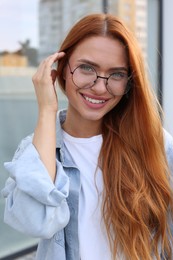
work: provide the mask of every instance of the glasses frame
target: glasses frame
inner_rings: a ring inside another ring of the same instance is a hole
[[[75,86],[79,89],[88,89],[93,87],[96,83],[98,79],[99,78],[104,79],[106,80],[106,84],[105,85],[107,90],[111,95],[118,96],[122,96],[128,93],[131,88],[131,84],[129,84],[130,79],[132,79],[132,75],[128,76],[127,77],[126,89],[125,90],[123,94],[119,95],[112,93],[109,89],[108,81],[109,79],[113,74],[111,74],[107,77],[101,76],[100,77],[94,67],[91,64],[90,66],[92,67],[96,74],[96,78],[92,85],[88,87],[81,87],[77,86],[75,82],[74,81],[73,77],[74,73],[81,65],[78,66],[73,69],[75,70],[72,70],[70,65],[68,60],[68,64],[70,71],[70,72],[72,75],[72,79]]]

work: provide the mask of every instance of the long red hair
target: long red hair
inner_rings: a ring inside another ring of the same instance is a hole
[[[117,250],[122,250],[127,259],[140,260],[142,259],[149,260],[153,259],[153,255],[160,259],[158,248],[159,240],[161,244],[163,258],[171,258],[171,251],[170,238],[171,240],[170,228],[168,224],[168,211],[172,212],[173,204],[172,193],[169,181],[169,171],[164,148],[163,131],[160,116],[159,106],[152,92],[146,73],[141,51],[135,38],[123,24],[123,23],[114,16],[107,14],[93,14],[85,17],[75,24],[60,47],[60,51],[64,51],[66,54],[64,58],[59,61],[58,68],[58,82],[65,93],[65,81],[63,77],[63,71],[70,56],[79,42],[91,36],[103,36],[118,39],[125,46],[127,53],[129,65],[129,72],[132,77],[130,82],[131,88],[127,96],[123,96],[121,100],[117,106],[104,116],[102,125],[103,143],[100,154],[99,165],[102,169],[103,175],[104,185],[103,208],[102,212],[108,235],[113,259],[115,259],[117,254]]]

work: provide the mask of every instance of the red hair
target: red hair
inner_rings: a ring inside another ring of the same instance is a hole
[[[92,36],[103,36],[118,39],[125,46],[127,53],[129,65],[129,73],[132,75],[131,86],[128,97],[124,96],[116,107],[104,116],[102,125],[103,143],[100,154],[99,164],[102,169],[103,175],[104,185],[103,208],[102,212],[108,235],[113,258],[115,258],[118,250],[120,248],[128,259],[138,260],[140,259],[151,260],[154,254],[159,260],[158,243],[161,241],[162,252],[163,256],[171,257],[171,248],[170,241],[171,237],[170,230],[168,223],[168,209],[172,212],[173,202],[171,188],[169,182],[169,171],[164,148],[163,131],[158,109],[159,107],[150,87],[145,70],[144,63],[140,49],[136,40],[123,23],[114,16],[107,14],[94,14],[85,17],[75,24],[62,44],[60,50],[66,53],[65,57],[59,61],[58,68],[58,80],[61,87],[65,92],[65,82],[63,76],[63,70],[66,65],[68,60],[78,43]]]

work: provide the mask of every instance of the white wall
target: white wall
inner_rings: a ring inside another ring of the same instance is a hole
[[[163,108],[165,115],[164,127],[173,135],[173,1],[171,0],[163,0]]]

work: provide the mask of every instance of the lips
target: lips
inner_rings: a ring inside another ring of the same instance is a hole
[[[83,95],[84,99],[93,104],[101,104],[106,102],[106,100],[102,99],[96,99]]]
[[[106,99],[99,97],[93,97],[83,94],[82,93],[82,97],[87,101],[92,104],[103,104],[107,101],[109,100],[107,99]]]

